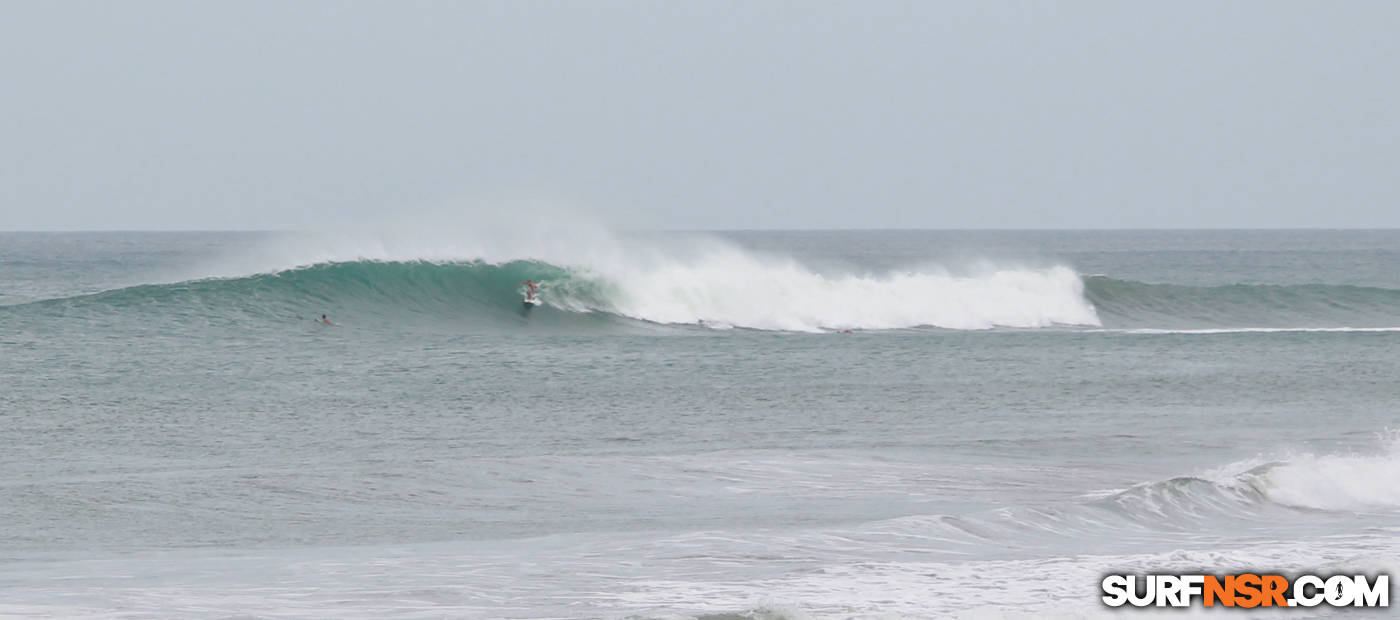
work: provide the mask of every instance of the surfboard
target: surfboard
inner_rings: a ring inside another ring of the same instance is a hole
[[[529,308],[540,305],[543,302],[537,297],[532,298],[530,297],[526,297],[523,299],[523,303],[526,308]]]

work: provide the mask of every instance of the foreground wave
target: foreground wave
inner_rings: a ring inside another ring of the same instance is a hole
[[[432,615],[447,609],[460,616],[498,617],[526,608],[532,615],[697,618],[789,618],[865,616],[1012,617],[1108,617],[1090,589],[1108,572],[1221,573],[1273,570],[1394,572],[1397,546],[1392,525],[1359,529],[1356,511],[1371,511],[1391,525],[1400,500],[1392,483],[1399,461],[1393,440],[1378,453],[1301,455],[1262,465],[1242,461],[1212,473],[1148,483],[1086,501],[1036,506],[1009,506],[959,515],[937,514],[781,528],[757,528],[749,525],[649,531],[633,536],[579,532],[497,541],[444,541],[291,549],[190,547],[92,558],[49,557],[22,567],[27,573],[0,605],[0,613],[60,617],[99,616],[114,607],[153,617],[253,613],[294,617]],[[707,454],[683,457],[621,456],[622,478],[589,479],[606,469],[586,457],[484,461],[483,465],[576,492],[579,484],[640,484],[639,493],[704,493],[703,478],[722,475],[722,497],[734,489],[779,495],[794,484],[811,483],[830,494],[832,482],[877,486],[904,479],[888,458],[853,461],[862,473],[883,472],[883,477],[850,476],[850,454],[727,459]],[[907,470],[925,485],[949,464]],[[1320,523],[1331,535],[1319,538],[1307,523]],[[357,498],[343,500],[350,509],[364,509]],[[471,478],[472,485],[509,476]],[[550,586],[546,595],[534,593],[546,579]]]

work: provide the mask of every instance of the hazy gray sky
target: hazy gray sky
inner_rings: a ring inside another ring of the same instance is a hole
[[[0,229],[312,229],[474,210],[524,214],[542,204],[596,215],[605,224],[625,228],[1400,227],[1400,2],[635,2],[12,2],[0,4]]]

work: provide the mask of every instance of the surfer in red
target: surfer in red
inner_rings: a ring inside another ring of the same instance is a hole
[[[527,280],[521,284],[523,284],[528,287],[528,292],[526,298],[528,300],[534,300],[538,287],[538,285],[531,280]]]

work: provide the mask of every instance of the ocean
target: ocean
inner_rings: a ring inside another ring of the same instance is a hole
[[[512,231],[433,230],[342,233],[0,233],[0,615],[71,618],[745,618],[1124,617],[1153,611],[1110,611],[1100,600],[1105,573],[1396,573],[1400,531],[1400,231],[784,231],[617,233],[566,226]],[[1372,614],[1321,608],[1247,612],[1258,618]],[[522,281],[540,283],[540,307],[522,304]]]

